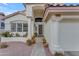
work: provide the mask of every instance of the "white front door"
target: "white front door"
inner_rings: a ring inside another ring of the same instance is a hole
[[[39,23],[36,23],[35,26],[35,33],[36,37],[42,37],[43,35],[43,24]]]

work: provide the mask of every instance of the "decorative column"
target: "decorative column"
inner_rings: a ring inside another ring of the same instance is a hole
[[[58,21],[54,21],[53,24],[53,33],[54,37],[53,42],[53,50],[55,51],[59,51],[60,49],[60,47],[58,43],[59,35],[59,22]]]
[[[52,21],[52,25],[51,25],[53,32],[52,31],[53,38],[52,36],[53,42],[52,41],[53,45],[53,49],[54,51],[58,51],[58,52],[62,51],[62,48],[60,47],[59,43],[58,39],[59,41],[59,23],[62,19],[62,17],[55,17],[55,16],[51,19],[54,19]]]
[[[31,39],[32,35],[32,25],[31,27],[32,23],[30,22],[32,22],[30,17],[26,18],[28,19],[28,39]]]
[[[32,16],[33,18],[32,13],[32,5],[31,4],[27,4],[26,7],[26,14],[28,22],[28,39],[31,39],[32,37],[32,28],[33,30],[32,25],[33,25],[32,22]]]
[[[34,21],[33,19],[31,23],[32,31],[31,29],[32,33],[32,37],[34,34]]]

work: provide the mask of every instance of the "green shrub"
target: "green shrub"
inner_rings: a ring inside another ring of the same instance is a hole
[[[21,36],[17,33],[16,32],[16,37],[20,37]]]
[[[45,38],[41,39],[43,40],[43,44],[47,43]]]
[[[23,37],[27,37],[28,34],[27,33],[23,35]]]
[[[10,37],[13,37],[13,34],[11,32]]]
[[[10,34],[10,32],[5,32],[1,34],[3,37],[12,37],[14,35]]]

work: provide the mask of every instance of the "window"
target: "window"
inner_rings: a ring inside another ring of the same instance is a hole
[[[29,31],[28,30],[28,24],[27,23],[23,23],[23,32]]]
[[[16,23],[11,23],[11,30],[12,32],[16,32]]]
[[[22,23],[17,23],[17,32],[22,32]]]
[[[1,29],[4,29],[5,27],[5,23],[3,22],[1,22]]]
[[[28,23],[20,23],[16,22],[14,23],[15,22],[11,23],[11,31],[14,32],[27,32],[28,30]]]
[[[35,22],[42,22],[42,18],[35,18]]]

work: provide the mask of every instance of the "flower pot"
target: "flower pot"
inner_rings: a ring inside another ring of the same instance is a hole
[[[44,47],[48,47],[48,43],[44,43],[43,45]]]
[[[31,42],[33,44],[35,44],[35,39],[32,39]]]
[[[5,43],[1,43],[0,46],[0,48],[7,48],[9,46]]]
[[[32,46],[32,43],[30,39],[29,38],[26,42],[26,44],[30,46],[31,44]]]

